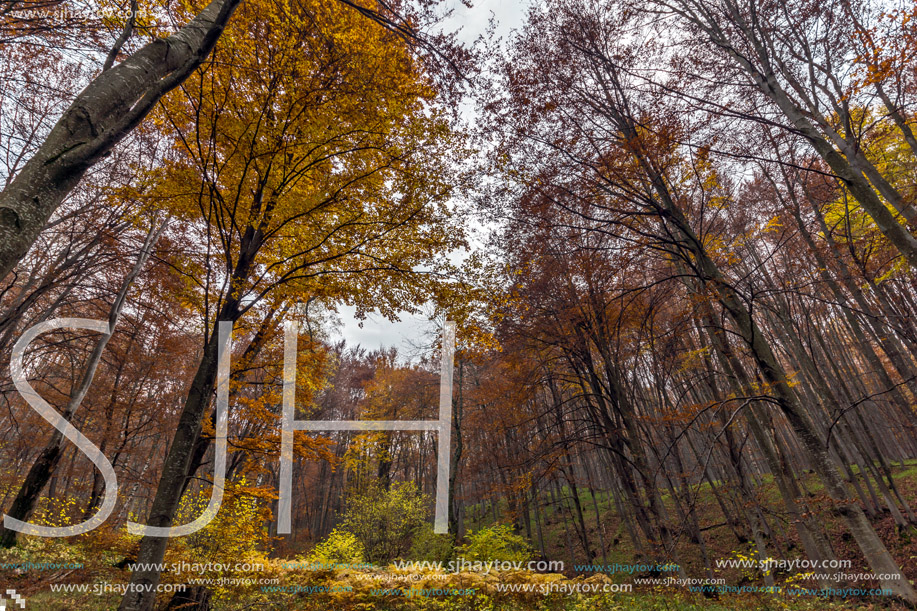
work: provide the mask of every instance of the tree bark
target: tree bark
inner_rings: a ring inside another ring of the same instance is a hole
[[[6,277],[28,250],[62,201],[77,185],[86,171],[109,152],[146,116],[163,95],[183,82],[203,61],[212,49],[240,0],[213,0],[194,19],[171,36],[151,42],[116,66],[101,73],[80,93],[51,130],[44,142],[15,178],[0,194],[0,278]]]

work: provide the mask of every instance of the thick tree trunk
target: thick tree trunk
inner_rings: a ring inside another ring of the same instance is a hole
[[[113,149],[148,113],[163,95],[183,82],[203,61],[213,48],[224,27],[240,0],[213,0],[192,21],[171,36],[151,42],[116,66],[101,73],[76,98],[55,125],[39,149],[10,184],[0,194],[0,278],[5,278],[29,249],[51,216],[63,200],[76,186],[89,168]]]
[[[53,474],[60,461],[63,451],[61,443],[63,436],[56,429],[51,439],[32,465],[7,514],[21,521],[28,521],[43,490]],[[19,532],[0,526],[0,547],[9,548],[16,545]]]
[[[453,448],[450,460],[450,472],[448,482],[449,505],[448,518],[449,532],[454,539],[461,536],[459,523],[461,507],[456,494],[456,483],[463,453],[462,419],[463,415],[463,384],[464,362],[460,357],[456,363],[458,371],[458,383],[456,397],[453,408],[452,431]]]
[[[171,527],[184,489],[194,450],[202,429],[202,420],[215,388],[218,363],[219,335],[216,324],[207,343],[181,414],[173,440],[163,465],[163,470],[146,524],[155,527]],[[132,588],[125,594],[119,607],[119,611],[152,611],[156,599],[155,590],[160,578],[160,571],[148,568],[133,571],[131,578]],[[146,535],[141,541],[137,559],[137,564],[154,565],[162,562],[169,538]],[[234,304],[226,304],[225,309],[235,310]],[[225,320],[233,320],[232,316]]]

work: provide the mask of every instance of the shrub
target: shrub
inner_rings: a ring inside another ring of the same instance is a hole
[[[224,563],[237,560],[241,557],[267,547],[271,541],[264,524],[271,518],[270,508],[264,490],[248,486],[245,477],[236,482],[227,482],[222,502],[218,512],[205,527],[184,538],[182,542],[199,563],[204,562]],[[203,489],[196,494],[188,493],[182,497],[178,510],[178,523],[188,523],[203,514],[210,500],[211,490]]]
[[[494,561],[523,562],[531,559],[532,555],[527,543],[523,537],[514,533],[510,526],[503,524],[498,524],[469,533],[467,542],[458,548],[458,555],[469,561]]]
[[[163,577],[167,582],[186,583],[191,578],[204,578],[217,579],[223,577],[236,578],[262,576],[260,568],[268,561],[265,552],[272,540],[264,526],[271,516],[269,501],[272,494],[271,490],[248,486],[245,477],[235,482],[227,482],[220,510],[206,526],[190,535],[175,539],[167,552],[166,562],[180,565],[179,570],[171,571]],[[204,513],[210,498],[211,490],[205,488],[195,492],[191,491],[182,497],[177,514],[177,523],[189,523]],[[217,602],[224,604],[234,599],[250,587],[239,582],[221,582],[210,587]],[[240,565],[247,570],[236,571],[235,565]],[[209,568],[195,568],[187,565]]]
[[[452,556],[454,548],[454,541],[451,534],[434,534],[432,525],[426,523],[414,532],[411,548],[408,554],[409,559],[418,561],[447,562]]]
[[[364,562],[364,551],[363,546],[354,534],[343,530],[333,529],[327,537],[314,548],[306,558],[308,562],[326,565],[337,564],[359,564]]]
[[[420,492],[413,482],[394,482],[387,490],[379,481],[374,480],[362,490],[352,492],[347,496],[344,515],[340,528],[354,535],[362,545],[366,561],[383,563],[402,556],[408,552],[414,534],[424,523],[428,515],[429,497]]]

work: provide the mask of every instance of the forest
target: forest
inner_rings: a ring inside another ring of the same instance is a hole
[[[917,1],[913,0],[259,0],[0,0],[0,610],[585,611],[916,609],[917,590]],[[351,332],[369,320],[414,320],[408,341],[355,342]]]

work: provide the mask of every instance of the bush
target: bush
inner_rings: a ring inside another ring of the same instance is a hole
[[[327,537],[314,548],[306,558],[308,562],[326,565],[339,564],[363,564],[364,554],[363,544],[351,533],[343,530],[333,529]]]
[[[498,524],[469,533],[467,542],[458,548],[458,555],[469,561],[491,561],[524,562],[529,560],[533,557],[526,541],[522,536],[515,534],[510,526],[503,524]]]
[[[377,481],[373,481],[363,490],[350,492],[346,500],[344,516],[339,528],[354,535],[361,544],[368,562],[385,563],[408,553],[414,533],[424,524],[428,514],[429,498],[420,492],[413,482],[395,482],[387,489]]]
[[[193,578],[217,579],[230,576],[236,578],[262,576],[258,567],[267,563],[267,556],[263,550],[269,548],[272,539],[264,525],[271,518],[270,498],[273,493],[268,489],[248,486],[245,477],[233,482],[227,482],[221,506],[214,518],[203,528],[187,536],[174,539],[167,552],[165,562],[179,564],[182,568],[167,573],[163,578],[167,583],[186,583]],[[196,492],[190,491],[181,498],[175,523],[189,523],[205,512],[212,491],[205,488]],[[238,582],[221,582],[211,587],[216,602],[222,605],[234,600],[249,587]],[[252,571],[236,571],[233,567],[238,564],[252,567]],[[208,569],[186,567],[195,564]]]
[[[418,561],[445,562],[451,559],[454,547],[454,541],[451,534],[434,534],[432,525],[426,523],[414,532],[411,548],[408,554],[409,559]]]
[[[180,545],[188,547],[187,552],[199,563],[229,563],[268,547],[271,539],[265,528],[265,523],[271,518],[270,507],[262,489],[248,487],[245,477],[236,482],[227,482],[219,511],[205,527],[181,539]],[[177,513],[177,523],[189,523],[204,513],[209,502],[212,490],[202,489],[196,494],[188,493],[182,497]]]

